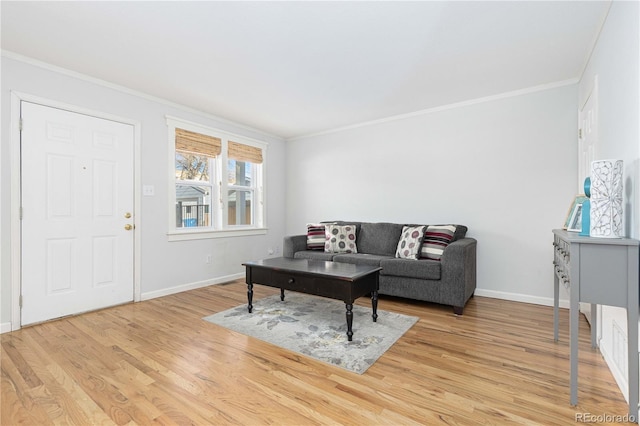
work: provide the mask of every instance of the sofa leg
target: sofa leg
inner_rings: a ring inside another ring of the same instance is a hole
[[[459,315],[463,315],[463,311],[464,307],[457,306],[453,306],[453,308],[454,314]]]

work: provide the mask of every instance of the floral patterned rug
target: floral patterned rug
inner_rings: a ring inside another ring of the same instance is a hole
[[[284,302],[276,295],[253,302],[253,313],[248,313],[247,304],[205,317],[204,320],[238,332],[305,355],[359,374],[363,373],[408,330],[417,322],[418,318],[390,312],[379,309],[377,322],[372,321],[372,308],[357,305],[353,306],[353,339],[350,343],[347,338],[346,311],[344,302],[325,298],[287,291]]]

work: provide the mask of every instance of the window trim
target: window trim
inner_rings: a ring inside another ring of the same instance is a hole
[[[169,241],[177,241],[259,235],[267,234],[266,197],[265,185],[266,177],[267,149],[268,143],[240,135],[170,116],[166,116],[166,120],[168,132],[168,158],[169,162],[168,185],[168,222],[167,235]],[[222,151],[219,157],[212,160],[217,163],[213,171],[216,175],[211,177],[212,190],[211,221],[211,227],[181,228],[176,227],[176,215],[175,211],[176,195],[175,161],[175,128],[179,128],[222,139]],[[229,140],[261,149],[263,160],[260,173],[255,173],[256,182],[253,188],[255,211],[252,212],[254,225],[228,225],[227,199],[229,187],[226,177],[228,161],[227,149]]]

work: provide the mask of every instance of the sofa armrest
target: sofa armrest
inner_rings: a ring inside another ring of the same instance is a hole
[[[455,241],[447,246],[441,258],[441,280],[452,285],[447,287],[452,293],[454,308],[458,307],[461,310],[465,303],[473,294],[476,288],[476,255],[477,239],[467,237]]]
[[[283,257],[288,258],[293,258],[296,252],[306,250],[307,246],[307,234],[299,235],[285,236],[283,240]]]

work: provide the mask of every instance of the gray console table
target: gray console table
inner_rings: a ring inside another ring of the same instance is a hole
[[[591,337],[592,347],[596,347],[596,327],[597,321],[596,304],[614,306],[626,308],[628,328],[628,379],[629,415],[638,421],[639,373],[638,339],[639,295],[639,240],[624,238],[608,239],[583,236],[562,230],[554,230],[554,340],[558,341],[558,319],[559,285],[560,281],[570,291],[570,405],[577,405],[579,302],[591,303],[592,326]]]

